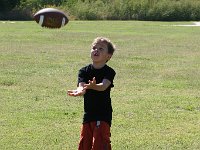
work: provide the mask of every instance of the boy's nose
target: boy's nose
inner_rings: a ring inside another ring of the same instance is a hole
[[[95,52],[99,52],[98,51],[97,47],[96,49],[94,49]]]

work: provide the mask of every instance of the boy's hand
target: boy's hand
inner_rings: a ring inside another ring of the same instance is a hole
[[[83,88],[84,86],[84,90],[91,89],[98,91],[103,91],[107,89],[110,85],[112,83],[107,79],[102,79],[104,80],[100,83],[96,84],[96,80],[94,76],[92,82],[91,80],[87,81],[90,82],[88,84],[84,84]]]
[[[87,81],[90,82],[88,84],[84,84],[84,89],[95,89],[96,85],[96,80],[94,76],[92,82],[91,80]]]
[[[79,91],[81,90],[68,90],[67,93],[69,96],[81,96],[85,94],[85,90]]]
[[[75,90],[68,90],[67,93],[69,96],[80,96],[84,95],[86,91],[83,87],[82,85],[85,84],[83,83],[79,84],[82,86],[79,87]]]

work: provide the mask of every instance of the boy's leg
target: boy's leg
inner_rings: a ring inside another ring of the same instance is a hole
[[[82,126],[80,138],[79,146],[78,150],[91,150],[92,147],[93,133],[91,126],[91,124],[89,123],[84,123]]]
[[[99,122],[97,124],[94,129],[93,140],[92,150],[111,150],[111,145],[110,136],[111,136],[110,132],[110,128],[109,124],[103,121],[100,121],[100,125]]]

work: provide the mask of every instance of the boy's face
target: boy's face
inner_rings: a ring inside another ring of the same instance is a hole
[[[91,60],[92,58],[93,62],[98,63],[105,63],[110,59],[112,55],[108,53],[108,48],[106,43],[104,42],[96,42],[98,43],[94,43],[92,46],[91,51]]]

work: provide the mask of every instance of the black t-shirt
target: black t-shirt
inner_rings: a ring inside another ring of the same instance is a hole
[[[90,89],[87,89],[85,94],[84,95],[84,110],[83,123],[84,123],[92,121],[106,121],[111,127],[112,113],[112,108],[110,94],[111,88],[114,87],[113,82],[116,72],[110,67],[106,65],[103,68],[99,69],[95,69],[91,63],[90,65],[88,65],[79,70],[78,79],[78,83],[83,82],[88,83],[88,81],[93,79],[94,76],[97,84],[102,82],[104,78],[105,79],[108,79],[111,83],[111,85],[104,91],[98,91]]]

